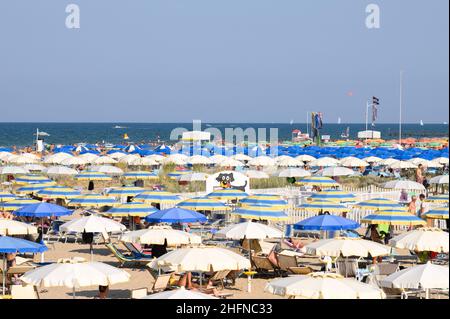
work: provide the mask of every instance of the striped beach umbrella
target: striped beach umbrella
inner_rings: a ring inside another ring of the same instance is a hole
[[[162,203],[160,204],[166,203],[168,203],[166,204],[178,202],[182,199],[179,196],[170,192],[162,191],[146,191],[136,196],[134,200],[136,201],[150,203]]]
[[[145,217],[149,215],[158,211],[157,209],[149,204],[138,202],[129,202],[131,203],[126,203],[118,205],[110,209],[102,214],[107,216],[116,217],[128,217],[126,216],[135,217]]]
[[[370,210],[383,210],[388,209],[407,210],[402,206],[394,201],[382,198],[375,198],[369,200],[358,203],[353,206],[360,208]]]
[[[16,197],[15,195],[8,192],[6,192],[0,191],[0,202],[6,202],[14,200]]]
[[[131,186],[126,186],[122,187],[116,188],[111,189],[108,193],[108,195],[117,196],[135,196],[140,194],[144,192],[145,190],[144,188]]]
[[[263,205],[281,208],[281,209],[285,209],[286,208],[288,204],[286,200],[284,200],[281,196],[272,194],[255,194],[242,199],[240,201],[241,206],[246,206]]]
[[[84,171],[74,176],[75,180],[84,181],[111,181],[112,179],[111,177],[104,173],[98,172],[88,171]]]
[[[15,199],[11,201],[5,202],[0,202],[0,208],[6,211],[14,211],[23,207],[33,204],[40,203],[40,201],[32,199],[24,198],[20,199],[19,197],[19,199]]]
[[[51,188],[56,186],[56,182],[52,182],[50,183],[30,184],[25,186],[19,187],[16,191],[17,194],[33,194],[37,193],[37,192],[47,188]]]
[[[44,176],[40,175],[26,174],[28,175],[23,175],[19,176],[15,179],[15,183],[19,185],[24,185],[40,183],[47,183],[52,182],[52,180]]]
[[[380,211],[375,214],[368,215],[361,220],[362,223],[373,224],[379,224],[402,225],[425,225],[426,223],[424,220],[403,210],[391,209],[385,210]]]
[[[191,173],[193,172],[189,170],[179,170],[181,171],[177,171],[169,172],[167,175],[168,177],[172,179],[176,179],[181,176],[184,175]]]
[[[449,203],[449,195],[447,194],[443,194],[439,195],[430,196],[425,200],[428,201],[436,203]]]
[[[307,177],[303,178],[297,182],[295,183],[301,185],[319,186],[323,188],[332,187],[338,187],[339,185],[336,181],[328,177],[314,176],[309,176],[311,177]]]
[[[338,190],[323,190],[323,191],[312,194],[310,198],[314,201],[317,200],[326,200],[338,202],[351,202],[355,200],[356,196],[350,193],[344,191]]]
[[[42,198],[61,199],[71,199],[77,197],[81,195],[81,192],[71,188],[62,186],[56,186],[49,188],[45,188],[37,192],[37,196]]]
[[[119,203],[115,202],[117,201],[112,197],[105,196],[98,194],[94,194],[90,193],[92,194],[85,194],[78,197],[72,199],[68,204],[68,206],[83,207],[92,207],[113,206]]]
[[[122,177],[127,180],[155,180],[159,178],[158,174],[154,173],[156,172],[148,171],[131,171],[124,173]]]
[[[321,211],[326,212],[324,211],[333,212],[341,212],[348,211],[350,210],[346,206],[341,204],[334,201],[319,200],[315,200],[315,201],[303,203],[302,205],[297,206],[298,209],[312,211]]]
[[[185,209],[197,211],[226,211],[230,210],[230,207],[219,201],[212,198],[204,197],[197,197],[189,199],[188,199],[181,202],[177,204],[177,208],[178,207]]]
[[[281,209],[275,207],[259,205],[257,206],[248,206],[238,207],[232,214],[238,215],[242,218],[246,219],[267,220],[271,220],[282,221],[288,219],[288,215]]]
[[[228,189],[220,189],[212,192],[207,195],[208,198],[211,198],[219,200],[239,200],[249,196],[248,194],[243,191],[236,189],[230,188],[226,188]]]
[[[425,214],[426,218],[437,219],[449,219],[449,207],[439,207],[431,210]]]

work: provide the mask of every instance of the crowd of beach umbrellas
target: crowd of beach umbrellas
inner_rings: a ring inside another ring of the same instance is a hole
[[[29,153],[14,154],[8,150],[0,150],[0,175],[13,176],[7,190],[0,191],[0,211],[9,212],[10,218],[0,218],[0,252],[3,256],[3,275],[7,271],[6,254],[26,253],[41,254],[48,250],[43,239],[39,244],[18,237],[42,233],[44,220],[71,216],[75,210],[88,212],[87,216],[72,218],[59,227],[59,231],[69,233],[101,233],[107,241],[108,234],[119,233],[120,242],[147,245],[166,245],[174,249],[148,263],[148,267],[159,271],[191,272],[202,273],[230,270],[242,272],[248,281],[247,289],[251,293],[251,280],[257,274],[252,265],[250,240],[283,239],[290,217],[286,208],[293,205],[278,194],[247,193],[233,188],[216,190],[206,195],[185,199],[179,194],[130,185],[110,188],[103,194],[58,185],[58,177],[65,176],[78,181],[109,181],[119,178],[130,181],[143,180],[157,180],[161,177],[153,168],[171,164],[186,167],[167,174],[181,182],[205,181],[208,175],[188,169],[193,165],[219,166],[224,168],[251,167],[245,173],[251,178],[267,178],[269,174],[259,168],[276,167],[276,176],[298,179],[297,186],[312,186],[321,189],[311,193],[306,200],[292,209],[310,212],[311,216],[292,225],[295,231],[320,231],[324,236],[302,248],[305,254],[318,257],[344,258],[348,257],[369,258],[391,256],[393,248],[422,252],[448,253],[448,233],[438,228],[428,227],[423,219],[409,213],[399,201],[377,198],[356,202],[354,194],[341,190],[338,181],[332,177],[354,175],[356,168],[377,165],[402,170],[414,169],[421,165],[442,170],[442,174],[434,176],[429,182],[448,187],[448,175],[443,174],[448,164],[448,150],[412,149],[402,151],[380,148],[375,149],[339,148],[313,148],[286,147],[277,157],[270,157],[264,150],[254,149],[256,156],[250,156],[248,151],[235,155],[216,154],[188,155],[181,153],[165,155],[153,151],[148,155],[140,147],[132,145],[101,154],[86,146],[73,149],[61,147],[52,154],[42,157]],[[425,289],[428,298],[430,289],[448,289],[448,266],[425,263],[396,272],[384,279],[377,287],[327,271],[270,280],[264,290],[269,293],[292,298],[386,298],[382,288]],[[96,286],[110,286],[131,280],[128,271],[94,260],[95,251],[90,261],[80,258],[68,258],[45,264],[42,257],[40,266],[22,275],[20,279],[23,283],[39,287],[64,287],[72,289],[74,298],[78,288]],[[222,214],[229,217],[231,224],[214,232],[214,237],[238,241],[247,241],[250,252],[238,253],[226,248],[205,246],[201,235],[175,229],[170,225],[191,223],[202,224],[210,222],[205,212]],[[328,238],[329,233],[359,229],[363,225],[409,226],[410,230],[392,238],[387,245],[360,238],[339,236]],[[448,219],[448,194],[427,197],[432,206],[426,217],[433,220]],[[425,191],[424,185],[410,180],[398,179],[384,183],[384,188],[396,190]],[[183,289],[148,296],[148,298],[211,298],[211,296]],[[132,224],[127,227],[115,219],[141,217],[152,226],[135,230]],[[359,222],[341,215],[354,209],[364,210],[368,213]],[[303,166],[320,168],[314,175]],[[123,171],[118,163],[137,169]],[[19,220],[19,218],[32,218],[34,225]],[[7,291],[3,280],[3,295]],[[81,165],[88,169],[77,170]]]

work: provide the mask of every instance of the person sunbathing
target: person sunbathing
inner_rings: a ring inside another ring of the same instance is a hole
[[[217,290],[213,285],[214,284],[210,281],[209,280],[205,288],[197,284],[192,282],[192,273],[190,272],[186,272],[180,279],[178,282],[177,286],[182,287],[183,287],[188,290],[193,290],[201,292],[206,294],[210,294],[216,296],[218,298],[219,294]]]

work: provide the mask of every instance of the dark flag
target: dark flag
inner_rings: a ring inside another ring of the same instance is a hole
[[[375,126],[375,122],[377,119],[378,113],[379,99],[377,97],[373,96],[372,99],[372,126]]]

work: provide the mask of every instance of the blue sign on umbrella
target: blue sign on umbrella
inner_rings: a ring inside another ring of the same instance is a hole
[[[304,220],[295,224],[294,225],[294,229],[299,230],[322,230],[326,231],[355,229],[360,227],[360,224],[352,220],[344,218],[339,216],[329,215],[318,215]]]
[[[42,202],[42,203],[33,204],[25,206],[13,212],[13,214],[18,216],[35,217],[46,217],[59,216],[72,215],[73,211],[61,206],[49,203]]]
[[[149,215],[144,219],[148,222],[155,223],[164,223],[162,222],[171,223],[178,223],[201,222],[206,222],[207,220],[206,216],[197,212],[180,208],[171,208],[169,209],[165,209]]]

